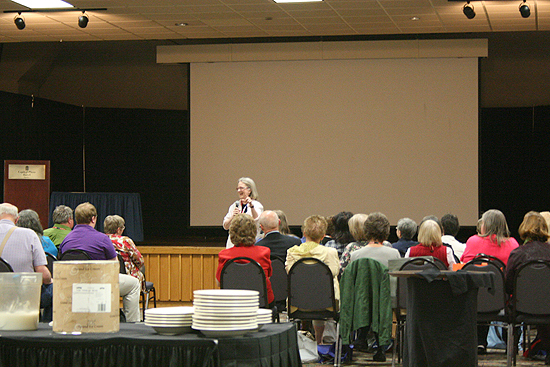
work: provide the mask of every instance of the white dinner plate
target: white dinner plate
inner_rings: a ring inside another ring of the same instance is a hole
[[[197,308],[195,314],[204,315],[226,316],[226,317],[247,315],[256,314],[256,308],[250,308],[235,309],[213,308]]]
[[[192,323],[196,323],[209,324],[222,326],[223,325],[240,325],[253,323],[257,323],[257,319],[255,317],[253,318],[248,318],[241,320],[231,320],[211,319],[194,318]]]
[[[193,292],[195,297],[199,296],[200,297],[224,297],[228,298],[235,297],[243,298],[256,296],[256,297],[260,296],[258,291],[248,290],[226,289],[209,289],[207,290],[196,290]]]
[[[253,329],[247,330],[200,330],[201,333],[207,337],[213,338],[226,337],[233,337],[242,336],[252,332],[258,331],[258,327]]]
[[[178,326],[174,327],[158,326],[152,326],[155,331],[159,334],[164,335],[176,335],[192,331],[192,328],[189,326]]]
[[[145,310],[145,315],[161,315],[165,316],[172,315],[180,315],[193,314],[194,312],[194,308],[190,306],[182,306],[180,307],[166,307],[152,308]]]
[[[252,323],[248,325],[236,326],[219,326],[204,324],[193,323],[192,328],[197,330],[216,331],[226,331],[249,330],[254,330],[258,327],[257,323]]]

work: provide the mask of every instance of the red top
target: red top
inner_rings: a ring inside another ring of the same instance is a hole
[[[269,304],[274,301],[274,296],[271,285],[270,278],[272,274],[272,269],[270,257],[271,251],[269,248],[262,246],[247,246],[235,245],[237,246],[220,251],[218,256],[219,262],[216,274],[216,279],[220,281],[221,270],[226,262],[231,259],[238,257],[248,257],[258,262],[264,270],[266,277],[266,281],[268,301]]]
[[[431,246],[425,246],[421,244],[417,244],[419,245],[414,246],[409,249],[409,257],[430,256],[440,259],[445,265],[448,269],[449,265],[447,259],[447,251],[446,246],[441,245],[437,247]]]

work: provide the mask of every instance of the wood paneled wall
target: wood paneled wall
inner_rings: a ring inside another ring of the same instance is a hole
[[[156,291],[156,296],[158,301],[173,302],[192,302],[193,290],[202,289],[209,289],[218,288],[216,284],[215,273],[217,269],[218,261],[218,253],[225,248],[219,247],[195,247],[173,246],[137,246],[144,257],[145,261],[145,271],[146,279],[154,283]]]

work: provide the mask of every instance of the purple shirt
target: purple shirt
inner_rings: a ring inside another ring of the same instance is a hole
[[[92,226],[80,224],[75,226],[71,232],[69,232],[61,244],[59,249],[60,254],[70,249],[78,249],[86,251],[93,260],[111,260],[117,256],[114,246],[108,236],[96,230]]]

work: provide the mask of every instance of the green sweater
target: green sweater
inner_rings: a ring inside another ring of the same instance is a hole
[[[390,285],[388,270],[384,265],[377,261],[369,258],[362,258],[353,261],[347,266],[340,281],[340,333],[343,344],[351,344],[350,336],[353,331],[363,327],[371,327],[373,332],[378,334],[380,346],[389,345],[391,340],[392,316]]]

